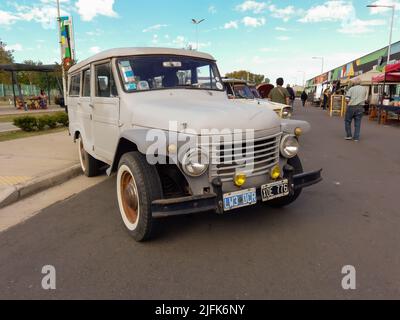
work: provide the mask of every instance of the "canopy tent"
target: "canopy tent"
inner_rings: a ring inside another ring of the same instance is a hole
[[[381,72],[374,70],[370,70],[372,71],[367,72],[355,77],[350,80],[351,82],[359,80],[360,81],[362,85],[370,85],[374,77],[381,75]]]
[[[376,83],[389,82],[400,82],[400,61],[399,63],[388,65],[385,68],[385,69],[384,73],[382,73],[372,78],[372,82]]]
[[[13,92],[14,106],[17,107],[17,97],[14,86],[16,85],[18,89],[18,95],[19,99],[23,101],[23,94],[18,82],[17,72],[24,72],[22,71],[31,72],[41,72],[46,73],[47,78],[48,94],[48,98],[50,102],[50,86],[49,82],[48,73],[52,72],[56,72],[60,67],[56,65],[42,65],[20,64],[0,64],[0,71],[10,72],[12,77],[12,86]]]
[[[382,73],[383,74],[373,77],[372,82],[376,83],[391,82],[400,82],[400,73],[396,73],[386,74],[386,75]]]

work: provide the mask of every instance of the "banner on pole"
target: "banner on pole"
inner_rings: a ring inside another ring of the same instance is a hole
[[[71,17],[60,17],[60,22],[61,42],[63,64],[66,71],[72,66],[72,63],[75,59],[75,48],[73,28],[73,22]]]

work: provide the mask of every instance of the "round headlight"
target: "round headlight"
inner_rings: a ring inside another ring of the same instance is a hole
[[[292,109],[290,108],[284,108],[282,112],[282,117],[283,119],[287,119],[292,117]]]
[[[281,144],[280,149],[282,156],[289,159],[294,157],[298,154],[300,146],[298,140],[293,136],[288,135],[283,138]]]
[[[209,166],[209,159],[208,154],[207,154],[202,150],[198,148],[197,149],[193,149],[187,152],[184,156],[182,160],[182,168],[185,173],[186,174],[193,177],[198,177],[204,174],[207,170]]]

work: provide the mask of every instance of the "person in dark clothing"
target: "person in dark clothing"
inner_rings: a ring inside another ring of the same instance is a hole
[[[288,83],[287,88],[287,90],[289,94],[290,105],[293,109],[294,105],[294,102],[296,97],[293,88],[292,89]]]
[[[330,100],[331,96],[331,93],[329,88],[328,88],[324,91],[323,98],[323,110],[327,110],[329,107]]]
[[[301,96],[302,103],[304,108],[308,99],[308,95],[307,95],[306,91],[303,91],[302,95]]]

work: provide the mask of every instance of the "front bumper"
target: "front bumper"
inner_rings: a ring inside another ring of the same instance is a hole
[[[183,215],[192,213],[196,213],[210,211],[222,212],[221,207],[223,195],[222,188],[222,184],[217,180],[213,182],[214,192],[206,195],[184,197],[180,198],[157,200],[152,203],[152,212],[154,217],[167,216]],[[315,185],[323,180],[322,175],[322,169],[317,171],[291,176],[292,186],[292,190],[294,191]],[[261,188],[257,188],[257,197],[259,201],[261,198]]]

